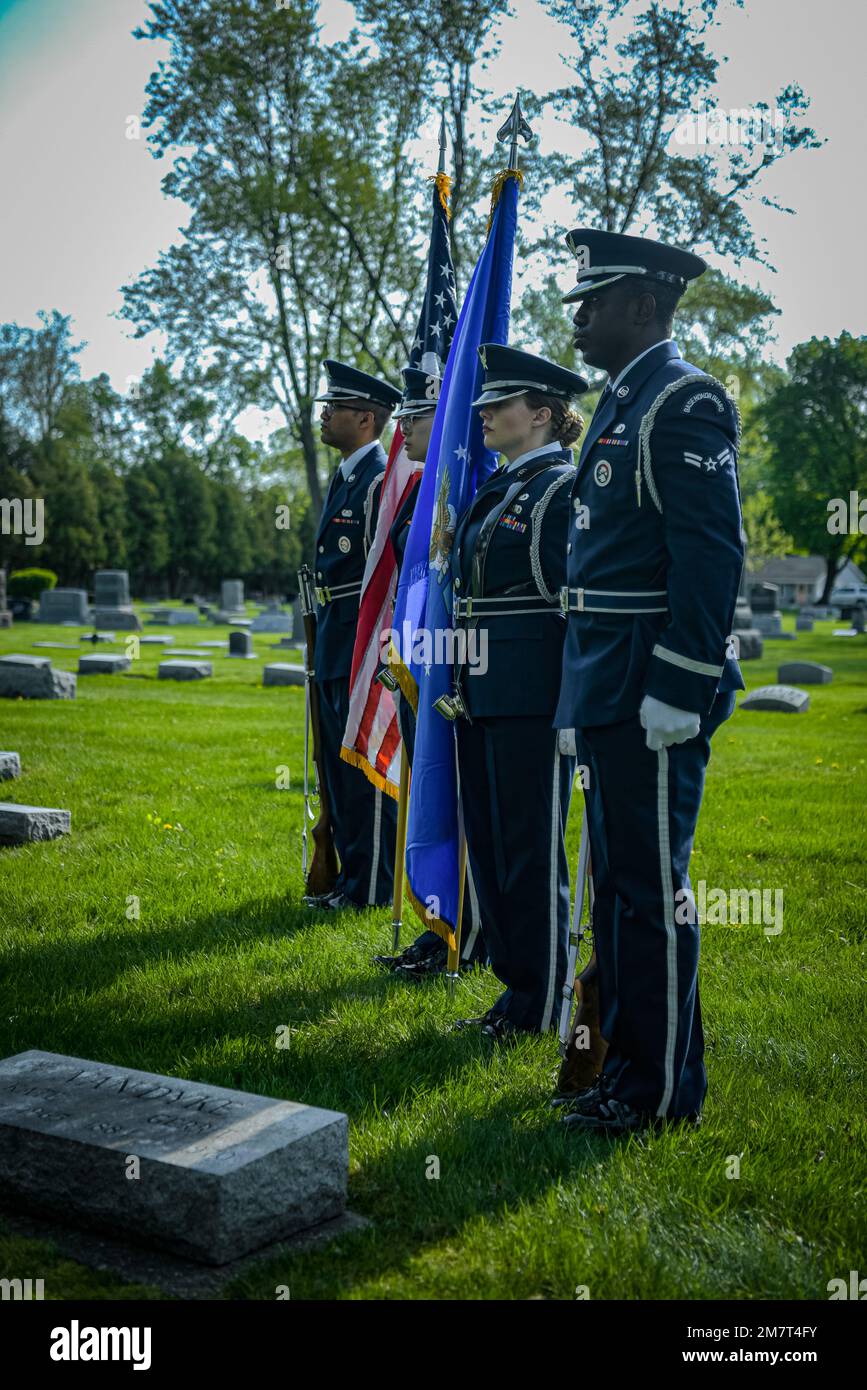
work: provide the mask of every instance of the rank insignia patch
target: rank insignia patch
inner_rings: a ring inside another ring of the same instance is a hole
[[[684,461],[688,464],[704,471],[709,474],[713,474],[720,470],[724,470],[734,458],[730,446],[726,446],[715,456],[709,456],[705,457],[698,453],[684,452]]]

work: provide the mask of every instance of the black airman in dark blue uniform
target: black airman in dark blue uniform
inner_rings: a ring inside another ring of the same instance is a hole
[[[316,536],[317,631],[314,663],[319,699],[324,771],[341,869],[334,892],[312,902],[328,910],[389,904],[392,895],[396,825],[396,803],[372,785],[360,770],[341,760],[340,751],[349,710],[349,681],[365,563],[375,530],[386,457],[378,440],[401,394],[389,384],[340,362],[325,361],[329,389],[322,395],[322,442],[339,449],[344,458],[332,477]]]
[[[602,1034],[610,1042],[600,1080],[574,1102],[568,1124],[616,1132],[699,1115],[706,1090],[697,972],[700,939],[687,871],[713,732],[733,711],[735,690],[744,686],[729,640],[743,559],[737,463],[739,428],[737,409],[720,384],[683,359],[671,337],[673,309],[688,283],[706,268],[698,256],[645,239],[579,228],[566,239],[578,262],[579,282],[565,302],[577,302],[575,342],[588,364],[608,370],[609,379],[583,443],[572,498],[567,582],[562,599],[569,623],[556,722],[561,729],[577,728],[579,758],[588,768],[588,813],[595,894],[594,931],[599,970]]]
[[[587,387],[582,377],[542,358],[492,343],[479,350],[485,369],[483,393],[478,400],[487,445],[509,461],[482,484],[457,524],[453,553],[456,626],[466,645],[450,710],[457,718],[458,763],[465,833],[491,967],[506,989],[491,1010],[478,1021],[484,1033],[499,1040],[517,1032],[546,1032],[554,1025],[566,968],[569,907],[569,877],[564,838],[576,758],[563,750],[553,723],[560,683],[565,622],[558,598],[566,576],[566,539],[575,470],[569,446],[580,434],[583,423],[569,403]]]

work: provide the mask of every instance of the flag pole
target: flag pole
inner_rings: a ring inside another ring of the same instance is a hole
[[[447,964],[447,977],[449,992],[454,994],[456,983],[460,977],[460,963],[463,907],[466,881],[467,859],[467,842],[461,817],[459,848],[459,892],[455,930],[455,948],[449,948]],[[519,92],[506,121],[497,132],[496,137],[498,143],[510,142],[507,172],[518,172],[519,139],[527,142],[532,139],[533,133],[522,112]],[[443,116],[440,137],[442,142],[445,124]],[[495,193],[494,202],[499,194]],[[441,158],[443,147],[441,142]]]
[[[399,951],[405,870],[405,856],[407,829],[410,774],[409,759],[404,745],[401,750],[401,767],[397,819],[393,903],[393,950],[395,954]]]
[[[510,140],[509,158],[507,167],[509,171],[518,171],[519,137],[526,142],[531,141],[533,134],[531,128],[523,115],[520,99],[520,93],[518,93],[508,118],[497,132],[496,139],[500,144]]]
[[[467,858],[467,840],[462,826],[460,835],[459,850],[459,891],[455,929],[455,948],[449,947],[447,965],[447,976],[449,993],[454,994],[456,982],[460,977],[460,962],[463,908],[466,880]]]

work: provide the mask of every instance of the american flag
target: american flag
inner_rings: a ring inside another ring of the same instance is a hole
[[[375,680],[382,663],[381,633],[391,627],[397,576],[396,559],[390,539],[391,525],[422,467],[407,458],[399,423],[396,425],[381,491],[376,533],[366,562],[350,680],[350,704],[340,757],[360,768],[375,785],[397,799],[399,795],[401,745],[393,694]],[[408,364],[440,378],[443,374],[457,320],[455,281],[450,245],[448,199],[450,179],[441,172],[432,180],[432,222],[425,293]]]

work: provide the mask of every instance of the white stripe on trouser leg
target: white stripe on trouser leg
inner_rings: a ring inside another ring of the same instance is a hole
[[[378,787],[375,791],[375,800],[373,830],[372,862],[368,898],[368,905],[374,905],[376,898],[376,887],[380,850],[380,837],[382,793]]]
[[[480,927],[480,916],[478,900],[473,878],[470,860],[467,855],[466,881],[466,888],[469,894],[470,903],[471,929],[466,939],[462,938],[461,960],[468,960],[475,946]]]
[[[658,751],[657,798],[658,843],[666,938],[666,1040],[664,1064],[664,1091],[656,1114],[661,1117],[666,1114],[672,1098],[674,1085],[674,1062],[677,1032],[678,990],[677,967],[677,938],[675,925],[669,823],[668,782],[669,763],[668,750],[664,748]]]
[[[553,772],[550,843],[549,882],[549,971],[548,986],[544,1010],[539,1031],[546,1032],[551,1024],[554,999],[558,936],[559,902],[559,872],[560,754],[555,730],[555,754]]]

